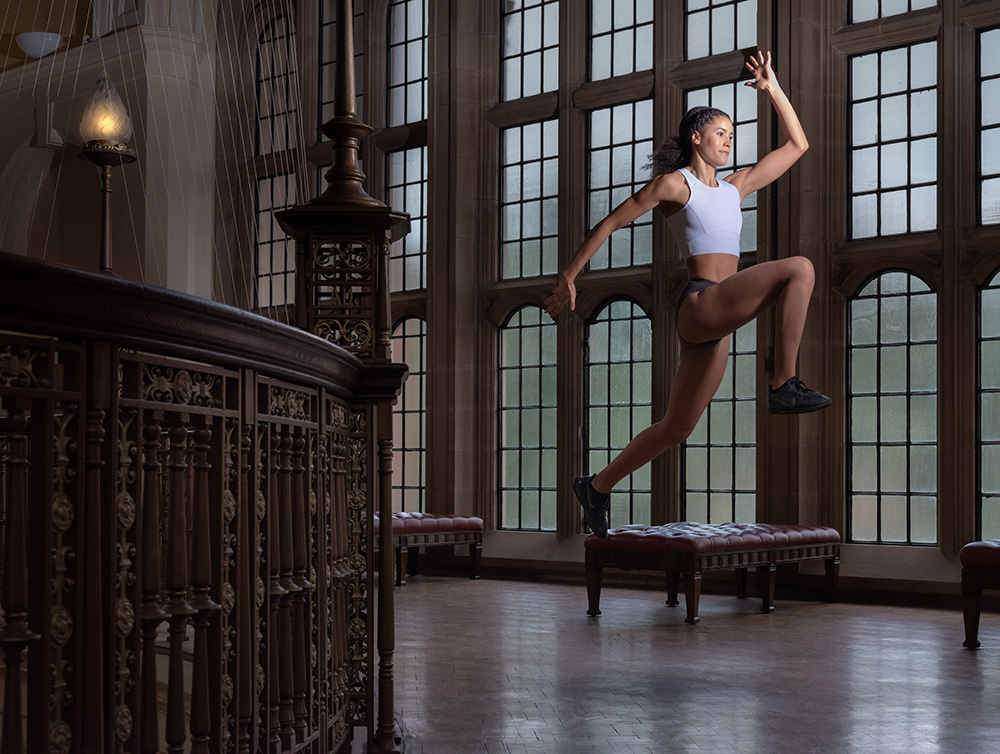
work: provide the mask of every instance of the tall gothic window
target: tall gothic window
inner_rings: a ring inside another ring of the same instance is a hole
[[[979,76],[980,96],[980,222],[984,225],[1000,223],[1000,29],[993,29],[980,34]]]
[[[871,280],[850,302],[848,369],[850,440],[848,539],[853,542],[888,544],[934,544],[937,540],[937,296],[918,278],[906,272],[886,272]]]
[[[405,237],[391,244],[389,265],[390,275],[390,290],[394,292],[426,289],[427,267],[426,248],[427,236],[427,146],[422,146],[389,153],[387,157],[387,170],[388,206],[410,214],[410,231]]]
[[[557,273],[558,235],[558,121],[551,120],[504,129],[501,140],[501,190],[500,194],[501,262],[500,276],[505,279]]]
[[[851,235],[855,239],[935,230],[937,222],[937,42],[932,41],[854,56],[850,59]]]
[[[427,83],[428,79],[427,46],[428,37],[427,16],[427,0],[392,0],[389,7],[388,40],[388,126],[397,126],[420,121],[427,118]]]
[[[499,528],[544,531],[556,528],[556,410],[557,388],[555,323],[537,306],[525,306],[514,312],[500,331],[499,447],[500,451]]]
[[[979,307],[979,383],[980,395],[979,418],[979,480],[977,537],[983,539],[1000,539],[1000,273],[997,273],[980,292]]]
[[[643,100],[592,111],[590,121],[590,170],[588,176],[589,205],[588,210],[588,224],[592,226],[598,222],[619,204],[638,190],[650,178],[645,166],[653,149],[652,134],[652,100]],[[589,262],[590,269],[602,269],[651,263],[652,259],[652,213],[647,213],[629,226],[618,231],[605,242]]]
[[[269,23],[258,40],[256,59],[256,121],[255,154],[258,159],[254,161],[257,177],[255,189],[255,307],[262,309],[290,304],[293,300],[294,286],[294,242],[285,235],[273,218],[275,212],[296,203],[296,180],[292,151],[297,145],[296,135],[298,123],[296,58],[294,29],[289,18],[279,15]]]
[[[422,320],[409,316],[397,324],[393,331],[391,339],[393,361],[407,364],[408,374],[402,392],[393,409],[393,424],[394,446],[392,495],[394,511],[423,511],[425,502],[426,465],[426,325]]]
[[[591,0],[591,33],[590,78],[594,81],[651,69],[653,64],[653,0]]]
[[[517,0],[504,3],[502,23],[502,78],[501,87],[503,100],[514,100],[557,89],[559,80],[559,0]]]
[[[757,38],[757,0],[687,0],[685,15],[686,58],[690,60],[754,46]]]
[[[589,474],[601,470],[639,432],[652,424],[652,329],[650,320],[638,305],[628,300],[617,300],[609,303],[599,310],[588,324],[586,380],[587,424],[585,435],[589,453]],[[634,523],[651,523],[651,485],[650,468],[648,464],[621,481],[612,492],[610,521],[613,527]]]

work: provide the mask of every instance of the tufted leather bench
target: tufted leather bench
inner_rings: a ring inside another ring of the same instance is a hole
[[[482,544],[483,522],[481,518],[456,515],[413,512],[395,512],[392,517],[392,529],[396,566],[396,585],[405,584],[405,574],[416,575],[419,547],[436,546],[468,545],[470,553],[470,579],[479,579],[479,563]],[[375,549],[379,545],[380,515],[375,512],[374,521]]]
[[[979,648],[978,633],[983,589],[1000,589],[1000,539],[967,543],[960,552],[960,560],[962,564],[962,599],[965,630],[965,639],[963,646],[970,648]]]
[[[611,530],[605,539],[590,534],[585,541],[589,615],[598,615],[603,569],[608,566],[626,570],[661,570],[667,574],[668,606],[678,605],[678,575],[684,573],[687,614],[684,622],[697,624],[702,572],[712,570],[735,570],[737,574],[737,595],[746,598],[747,569],[754,566],[758,570],[762,600],[761,612],[770,613],[773,609],[775,569],[780,564],[810,560],[823,560],[825,564],[829,600],[835,602],[839,560],[840,538],[838,531],[829,527],[733,523],[716,525],[682,522],[657,526],[631,525]]]

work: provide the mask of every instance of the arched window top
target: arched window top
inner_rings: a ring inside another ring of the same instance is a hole
[[[865,298],[890,295],[899,295],[931,292],[930,288],[919,276],[907,271],[898,270],[879,273],[862,286],[854,298]]]
[[[588,320],[588,324],[601,320],[630,318],[637,317],[649,317],[642,305],[632,299],[625,296],[616,296],[605,300],[595,308],[594,312]]]
[[[1000,286],[1000,268],[998,268],[984,286],[985,287],[995,287]]]

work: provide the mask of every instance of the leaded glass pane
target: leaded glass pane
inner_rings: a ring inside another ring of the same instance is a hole
[[[884,543],[933,544],[936,540],[937,460],[937,389],[936,296],[921,280],[906,272],[885,272],[866,285],[849,303],[849,376],[850,457],[848,485],[850,490],[849,541]]]
[[[984,225],[1000,223],[1000,159],[995,158],[1000,145],[1000,28],[980,33],[979,77],[981,114],[980,119],[980,222]]]
[[[556,513],[555,481],[556,477],[556,367],[556,324],[536,306],[525,306],[515,312],[500,330],[500,384],[498,428],[500,491],[499,508],[499,528],[538,531],[555,529]]]
[[[388,109],[387,120],[389,126],[396,126],[420,121],[427,118],[427,0],[391,0],[389,7],[388,40],[387,54],[388,76],[387,97]]]
[[[550,91],[555,91],[558,87],[559,0],[536,0],[532,2],[504,2],[502,25],[502,52],[501,99],[507,101]]]
[[[505,129],[501,137],[501,199],[500,206],[501,278],[529,277],[557,273],[558,225],[558,121],[553,120]]]
[[[652,100],[645,100],[592,111],[590,118],[590,168],[588,172],[588,192],[590,209],[587,225],[595,225],[614,208],[640,188],[648,178],[644,167],[652,150]],[[603,269],[648,264],[653,260],[651,244],[638,242],[651,237],[641,231],[652,226],[652,212],[637,219],[629,228],[620,230],[604,243],[588,264],[591,269]]]
[[[979,445],[979,486],[977,503],[979,524],[978,539],[1000,539],[1000,491],[1000,273],[997,273],[979,292],[979,414],[978,421]]]
[[[425,498],[426,438],[426,325],[421,319],[412,317],[402,320],[393,330],[391,339],[392,361],[407,364],[408,374],[401,395],[393,407],[394,424],[392,497],[394,511],[423,511]]]
[[[404,238],[396,241],[390,247],[389,268],[390,288],[392,292],[426,289],[427,199],[427,146],[387,153],[387,204],[393,209],[410,213],[410,231]]]
[[[627,74],[652,68],[653,0],[591,0],[591,33],[590,80],[594,81]]]
[[[937,0],[852,0],[850,4],[850,17],[851,23],[857,23],[904,13],[925,8],[937,6]]]
[[[850,112],[851,176],[850,231],[854,239],[930,231],[937,227],[937,43],[933,41],[851,57],[850,62],[851,73]]]
[[[706,0],[699,2],[688,1],[686,5],[685,18],[686,59],[691,60],[757,45],[757,0]]]
[[[295,243],[291,238],[287,237],[274,218],[274,212],[296,204],[296,184],[292,175],[282,174],[257,180],[255,190],[255,212],[257,220],[255,227],[255,307],[261,310],[294,303]]]
[[[585,374],[588,382],[587,423],[588,453],[591,472],[599,471],[639,432],[651,424],[651,397],[652,339],[651,322],[639,306],[629,301],[614,301],[599,310],[588,324],[588,359]],[[636,471],[619,483],[611,495],[611,526],[619,526],[632,523],[650,523],[650,475],[648,467]]]

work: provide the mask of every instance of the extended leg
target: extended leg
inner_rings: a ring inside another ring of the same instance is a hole
[[[671,386],[667,409],[664,418],[636,435],[615,459],[603,470],[594,476],[592,483],[597,492],[607,493],[624,477],[643,466],[664,451],[686,439],[694,429],[705,408],[713,398],[724,375],[728,359],[729,337],[724,337],[716,343],[685,345],[677,372]]]

